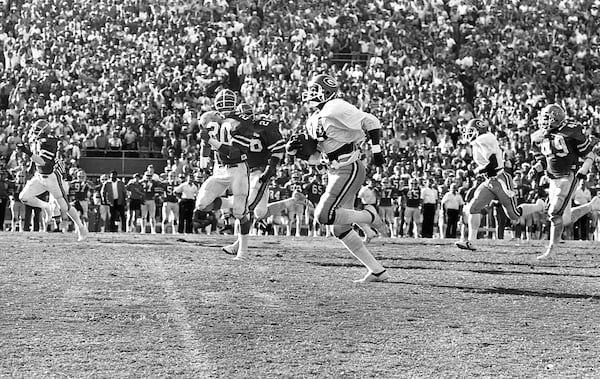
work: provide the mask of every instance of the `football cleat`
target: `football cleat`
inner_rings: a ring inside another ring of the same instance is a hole
[[[544,254],[542,254],[536,257],[537,260],[539,261],[548,260],[552,260],[557,257],[557,255],[554,246],[549,246]]]
[[[476,249],[471,241],[459,241],[454,244],[459,248],[465,250],[476,251]]]
[[[380,282],[384,282],[390,279],[391,275],[385,270],[381,272],[376,274],[370,271],[362,278],[354,281],[354,283],[363,283]]]
[[[222,247],[223,252],[224,252],[229,255],[237,255],[238,253],[239,244],[238,243],[236,239],[236,242],[230,245],[229,245]]]
[[[382,237],[390,237],[391,233],[389,228],[387,224],[382,220],[378,213],[376,209],[373,205],[366,205],[363,209],[371,214],[373,219],[370,224],[379,234]]]

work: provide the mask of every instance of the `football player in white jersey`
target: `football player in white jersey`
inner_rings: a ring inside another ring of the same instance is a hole
[[[473,151],[473,161],[477,165],[474,170],[476,175],[483,175],[486,179],[477,188],[472,199],[464,209],[468,222],[468,240],[455,242],[457,247],[467,250],[476,250],[474,242],[477,238],[481,217],[481,211],[495,199],[499,201],[508,217],[516,222],[520,217],[544,210],[544,202],[540,199],[534,204],[525,204],[517,205],[515,196],[513,179],[504,169],[504,156],[496,136],[490,132],[486,121],[476,118],[469,121],[462,131],[462,140],[471,144]]]
[[[307,121],[305,133],[294,135],[287,144],[287,151],[298,158],[305,159],[311,164],[319,164],[323,153],[328,159],[328,184],[315,209],[315,216],[320,224],[333,226],[334,234],[345,246],[368,270],[364,277],[356,281],[361,283],[386,281],[391,276],[366,248],[361,238],[353,229],[353,224],[369,224],[383,236],[389,237],[390,233],[387,225],[383,222],[374,206],[368,205],[362,210],[354,210],[354,200],[366,177],[365,165],[360,161],[361,153],[357,145],[368,137],[373,154],[373,164],[382,165],[384,161],[381,147],[379,143],[380,123],[376,117],[369,113],[364,112],[342,99],[336,98],[338,83],[331,75],[321,74],[315,76],[308,84],[308,90],[302,93],[302,101],[316,110]]]
[[[35,122],[31,127],[29,134],[29,143],[19,144],[17,147],[27,155],[29,156],[36,166],[36,173],[26,184],[18,198],[25,204],[45,210],[47,214],[52,215],[53,209],[52,205],[48,202],[40,200],[37,196],[47,191],[51,194],[59,206],[61,211],[66,213],[73,221],[77,232],[79,241],[84,240],[87,234],[87,229],[81,221],[78,211],[67,202],[66,187],[66,183],[64,179],[66,172],[64,162],[57,157],[58,145],[58,139],[54,136],[50,126],[46,120],[40,119]]]

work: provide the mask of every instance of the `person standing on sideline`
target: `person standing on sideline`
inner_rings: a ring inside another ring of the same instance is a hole
[[[178,231],[179,235],[184,233],[189,234],[193,234],[193,217],[195,204],[195,200],[198,194],[199,188],[194,181],[192,175],[188,175],[186,181],[174,188],[173,192],[179,199],[179,210]]]
[[[429,178],[426,182],[426,185],[421,189],[422,209],[422,223],[421,234],[423,238],[433,238],[433,233],[435,221],[435,214],[437,206],[438,198],[438,191],[434,187],[435,184],[434,179]]]
[[[459,217],[461,210],[464,205],[463,199],[457,191],[456,184],[452,183],[449,188],[449,190],[443,197],[441,201],[441,205],[444,215],[446,222],[446,231],[445,238],[456,238],[457,234],[457,228]]]
[[[141,176],[139,173],[135,173],[132,179],[127,183],[126,188],[128,195],[127,222],[127,232],[135,232],[138,218],[140,218],[141,214],[141,206],[143,202],[143,190],[141,182],[140,183]]]
[[[582,217],[573,224],[573,240],[589,240],[589,233],[590,213],[580,216]],[[592,199],[591,191],[587,187],[587,182],[584,180],[580,180],[577,188],[575,191],[573,199],[573,204],[575,207],[583,205],[590,202]]]
[[[104,183],[102,188],[101,193],[110,208],[110,232],[118,232],[118,227],[115,222],[120,219],[121,228],[122,232],[126,232],[127,226],[125,211],[125,205],[127,194],[125,187],[125,185],[118,177],[117,171],[112,171],[110,174],[110,180]]]
[[[368,250],[359,236],[353,229],[352,224],[368,224],[377,230],[382,236],[389,237],[391,233],[373,205],[368,205],[362,210],[354,210],[354,200],[366,177],[366,168],[360,159],[361,152],[357,145],[368,137],[373,155],[372,163],[377,166],[382,166],[385,162],[380,143],[380,135],[381,123],[374,115],[364,112],[342,99],[336,98],[339,86],[337,82],[331,75],[319,74],[312,78],[308,84],[308,89],[302,93],[302,101],[316,111],[308,117],[304,133],[293,135],[286,146],[288,154],[312,163],[319,163],[323,153],[328,159],[327,186],[316,207],[315,214],[320,224],[333,225],[335,235],[343,244],[367,269],[366,275],[355,282],[362,283],[387,281],[391,276]]]

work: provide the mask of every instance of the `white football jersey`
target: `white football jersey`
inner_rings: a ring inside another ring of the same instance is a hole
[[[496,155],[499,169],[504,168],[504,157],[498,141],[494,134],[487,132],[486,133],[479,135],[471,144],[473,148],[473,157],[474,161],[477,165],[478,170],[484,169],[490,161],[489,157],[493,154]]]
[[[318,147],[321,152],[328,153],[332,152],[349,143],[360,143],[365,137],[365,132],[363,131],[362,122],[364,118],[369,117],[369,114],[364,112],[342,99],[333,99],[325,104],[324,108],[310,116],[307,122],[307,130],[310,137],[319,141]]]

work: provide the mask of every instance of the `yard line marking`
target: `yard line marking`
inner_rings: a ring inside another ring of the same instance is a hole
[[[167,295],[167,300],[169,304],[169,308],[173,311],[173,317],[182,338],[189,364],[195,373],[202,373],[202,377],[209,377],[212,371],[209,365],[210,359],[202,352],[205,351],[199,343],[199,339],[195,335],[190,322],[190,316],[178,293],[175,283],[170,279],[166,269],[164,260],[160,257],[154,254],[151,266],[155,272]]]

